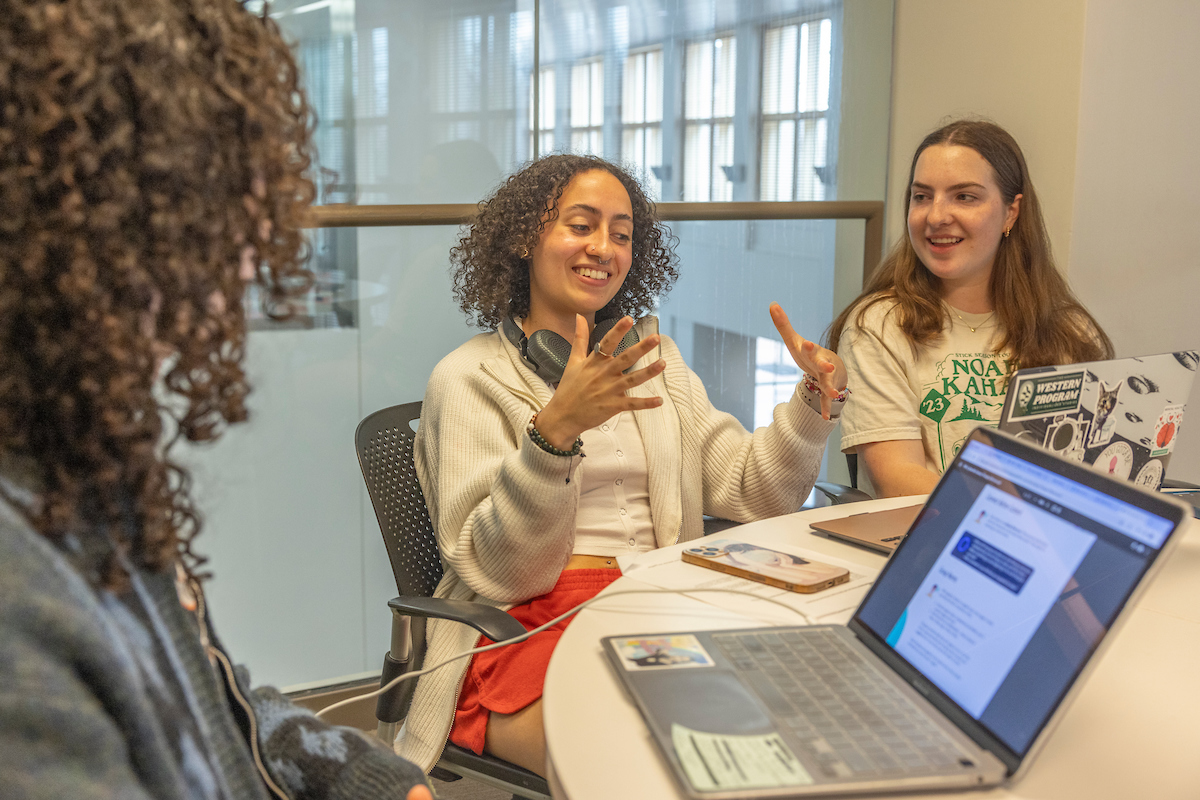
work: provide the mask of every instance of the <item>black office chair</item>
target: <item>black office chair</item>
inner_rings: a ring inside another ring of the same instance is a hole
[[[391,648],[384,658],[381,686],[401,674],[422,669],[425,652],[425,618],[444,618],[467,624],[494,641],[525,633],[524,627],[506,612],[487,605],[430,597],[444,573],[435,535],[418,481],[413,457],[414,431],[411,424],[420,418],[420,401],[383,409],[364,418],[356,430],[355,441],[360,466],[385,543],[400,596],[388,602],[392,615]],[[449,742],[429,775],[445,782],[466,777],[531,800],[550,800],[550,790],[544,779],[507,761],[474,753]],[[377,699],[378,736],[388,743],[394,741],[398,726],[408,713],[416,681],[407,681]]]

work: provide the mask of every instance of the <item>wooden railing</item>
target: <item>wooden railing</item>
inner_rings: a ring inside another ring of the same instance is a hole
[[[863,270],[863,283],[877,265],[882,253],[884,204],[880,201],[829,201],[825,202],[721,202],[703,203],[663,202],[656,205],[660,218],[665,221],[819,220],[824,219],[865,219]],[[478,211],[474,204],[435,204],[431,205],[322,205],[311,208],[309,228],[460,225],[469,223]]]

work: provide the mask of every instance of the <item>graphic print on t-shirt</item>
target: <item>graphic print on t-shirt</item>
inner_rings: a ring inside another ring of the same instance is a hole
[[[940,467],[943,471],[961,448],[970,431],[979,423],[995,426],[998,422],[1010,376],[1008,359],[1006,355],[977,352],[973,353],[952,353],[936,364],[933,381],[924,385],[919,412],[936,426]]]

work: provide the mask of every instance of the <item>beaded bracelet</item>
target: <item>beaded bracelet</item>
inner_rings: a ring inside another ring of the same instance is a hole
[[[531,419],[527,427],[527,432],[531,440],[541,449],[553,455],[558,456],[574,457],[582,454],[583,440],[577,437],[571,450],[563,450],[556,447],[549,443],[536,428],[537,413],[535,413]]]
[[[818,396],[822,395],[822,391],[816,378],[804,372],[803,379],[803,385],[806,390]],[[848,398],[851,393],[850,387],[844,387],[838,395],[831,399],[835,402],[843,402]]]

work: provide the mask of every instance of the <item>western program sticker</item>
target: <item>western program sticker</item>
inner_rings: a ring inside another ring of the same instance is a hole
[[[1014,401],[1009,420],[1016,421],[1039,418],[1055,414],[1072,413],[1079,409],[1085,374],[1081,371],[1072,373],[1060,373],[1045,375],[1021,376],[1010,390],[1015,393]]]

